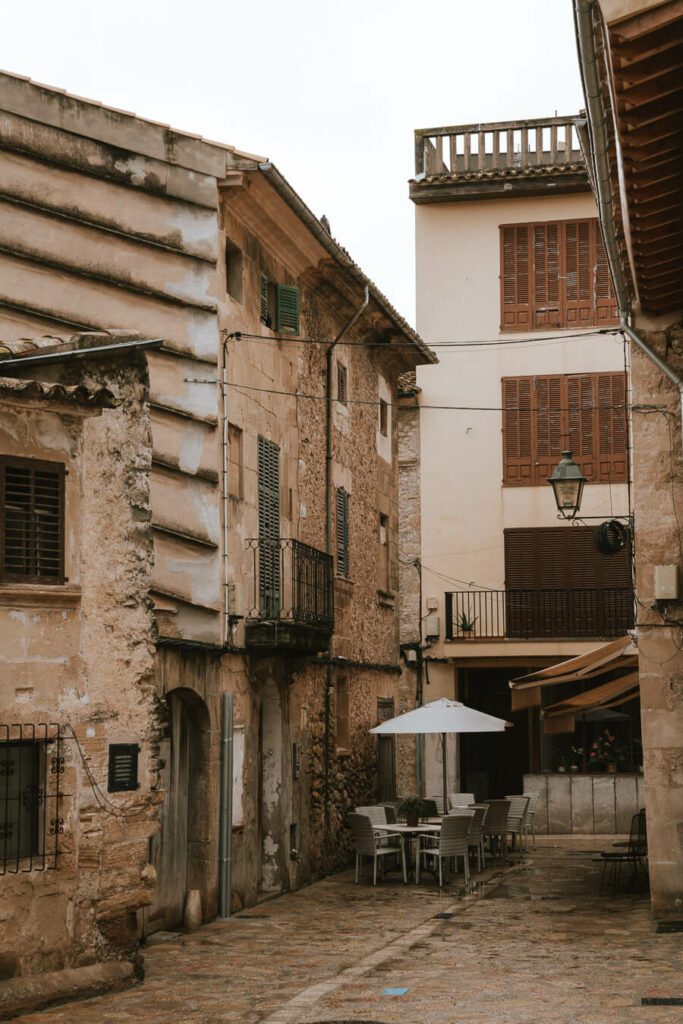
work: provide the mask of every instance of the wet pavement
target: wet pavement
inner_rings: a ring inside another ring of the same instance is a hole
[[[531,1024],[642,1024],[683,1020],[683,935],[654,931],[646,893],[632,892],[598,896],[600,865],[593,862],[594,850],[609,849],[615,837],[571,837],[542,838],[522,862],[506,868],[494,865],[468,895],[455,884],[440,893],[434,881],[403,887],[396,874],[375,889],[369,884],[354,885],[351,871],[249,910],[225,922],[210,924],[190,934],[168,934],[145,950],[146,982],[127,991],[16,1018],[24,1024],[111,1024],[133,1021],[145,1024],[209,1024],[223,1021],[244,1024],[362,1024]],[[656,1005],[642,1000],[680,1000],[682,1005]]]

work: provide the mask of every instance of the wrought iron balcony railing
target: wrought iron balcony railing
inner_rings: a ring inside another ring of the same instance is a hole
[[[572,117],[556,117],[532,120],[487,123],[420,129],[415,130],[415,176],[447,175],[451,176],[489,171],[511,171],[530,168],[561,168],[567,165],[583,165],[584,160]]]
[[[488,591],[459,591],[445,593],[445,637],[447,641],[521,639],[606,638],[621,636],[634,627],[634,597],[632,587],[598,589],[515,589]]]
[[[254,584],[252,602],[247,614],[247,622],[278,623],[293,623],[311,626],[328,633],[332,631],[334,622],[333,605],[333,564],[331,556],[296,539],[279,538],[274,540],[250,539],[245,543],[253,553],[254,567],[253,576]]]

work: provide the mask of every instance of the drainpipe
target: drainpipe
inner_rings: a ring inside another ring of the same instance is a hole
[[[333,460],[332,427],[333,397],[332,390],[333,372],[333,351],[355,324],[369,304],[369,288],[366,284],[362,303],[354,314],[326,350],[326,415],[325,434],[326,454],[325,477],[325,549],[328,555],[332,556],[332,470]],[[331,712],[331,698],[334,680],[334,674],[332,661],[334,652],[333,645],[333,636],[331,635],[328,642],[325,698],[324,711],[325,724],[324,773],[324,819],[325,829],[329,831],[329,791]]]
[[[233,765],[233,694],[224,692],[222,705],[221,744],[220,805],[219,814],[219,874],[218,917],[222,919],[230,917],[231,911],[232,877],[232,787]]]
[[[227,350],[228,338],[226,334],[223,341],[222,396],[222,490],[221,494],[222,512],[223,546],[223,614],[222,637],[224,646],[231,642],[229,620],[229,580],[228,533],[229,506],[228,489],[229,453],[228,400],[228,355]]]

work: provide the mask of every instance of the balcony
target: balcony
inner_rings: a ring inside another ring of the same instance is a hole
[[[634,597],[632,587],[598,589],[560,589],[473,591],[446,592],[445,597],[445,639],[449,642],[480,640],[606,639],[621,636],[634,627]]]
[[[541,194],[551,191],[555,194],[589,190],[586,168],[573,116],[532,120],[488,123],[415,130],[415,177],[410,184],[410,198],[417,203],[440,202],[451,200]]]
[[[253,576],[254,584],[251,607],[247,613],[245,625],[245,641],[247,648],[256,652],[269,653],[288,651],[295,654],[317,652],[325,648],[334,626],[333,603],[333,568],[331,556],[295,539],[278,538],[273,540],[249,539],[246,546],[253,554]]]

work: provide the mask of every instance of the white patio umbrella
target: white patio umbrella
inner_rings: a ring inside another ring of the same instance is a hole
[[[442,734],[443,785],[444,814],[448,813],[448,792],[446,753],[446,738],[448,734],[491,732],[503,732],[511,723],[468,707],[457,701],[445,699],[438,699],[384,722],[369,731],[374,734],[385,735],[410,734]]]

